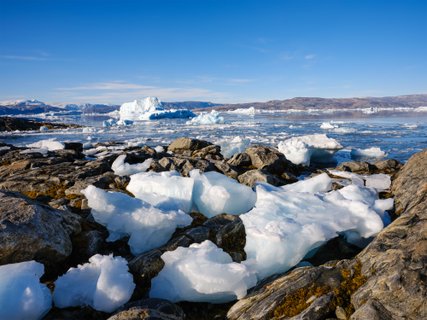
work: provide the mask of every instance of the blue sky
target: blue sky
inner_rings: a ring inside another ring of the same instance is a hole
[[[62,0],[42,1],[0,0],[0,100],[35,98],[49,102],[95,102],[120,103],[153,94],[165,101],[200,100],[219,102],[244,102],[291,98],[297,96],[341,97],[398,95],[402,94],[427,93],[427,1],[314,0],[250,1],[230,0],[120,1]]]

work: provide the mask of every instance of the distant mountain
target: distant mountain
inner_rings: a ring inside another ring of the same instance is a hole
[[[61,108],[48,105],[43,102],[36,100],[24,100],[20,101],[8,102],[0,104],[0,115],[18,115],[35,114],[39,114],[51,112],[59,112],[63,110]]]
[[[78,111],[84,114],[102,114],[111,112],[120,109],[120,105],[100,104],[93,104],[87,103],[85,104],[69,104],[65,105],[64,109],[75,112]]]
[[[265,102],[260,102],[233,104],[225,104],[215,108],[219,110],[232,110],[240,108],[247,108],[252,107],[263,110],[275,110],[298,109],[302,110],[307,109],[341,109],[372,108],[414,108],[422,106],[427,106],[427,94],[419,94],[417,95],[407,95],[388,97],[377,97],[355,98],[329,98],[307,97],[299,97],[283,100],[273,100]]]

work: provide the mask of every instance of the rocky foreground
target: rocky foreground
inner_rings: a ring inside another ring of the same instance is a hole
[[[391,190],[380,195],[385,198],[393,196],[395,200],[394,221],[387,227],[363,250],[347,243],[340,237],[330,241],[308,260],[314,266],[297,268],[282,275],[273,276],[252,289],[246,297],[235,303],[220,304],[194,303],[185,302],[174,304],[165,300],[146,298],[152,280],[164,266],[161,256],[164,252],[210,240],[225,251],[237,262],[245,260],[245,228],[239,216],[223,214],[208,219],[199,213],[192,212],[193,221],[190,226],[177,230],[166,244],[139,255],[133,255],[125,239],[107,243],[108,230],[93,219],[86,199],[81,191],[90,185],[109,190],[127,193],[128,176],[117,176],[110,167],[119,154],[126,154],[126,163],[133,164],[152,159],[148,170],[157,172],[175,170],[187,177],[192,169],[198,169],[203,172],[216,171],[251,187],[258,181],[278,186],[295,182],[300,174],[315,175],[321,173],[321,168],[295,166],[273,147],[253,146],[229,159],[224,159],[219,146],[200,140],[182,138],[173,142],[162,151],[147,147],[121,148],[116,144],[99,145],[88,159],[80,143],[66,143],[64,149],[45,153],[29,152],[11,145],[0,144],[0,265],[35,260],[45,265],[45,274],[42,280],[52,288],[53,282],[70,268],[85,263],[96,253],[125,257],[137,286],[129,303],[112,313],[105,313],[88,308],[52,308],[44,319],[290,319],[427,319],[426,265],[427,261],[427,150],[413,156],[404,166],[393,160],[385,160],[372,164],[364,162],[352,162],[341,164],[337,170],[362,174],[385,173],[391,175],[393,181]]]

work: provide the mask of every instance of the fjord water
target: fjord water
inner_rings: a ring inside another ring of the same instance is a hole
[[[166,145],[176,138],[185,136],[215,142],[219,140],[230,140],[237,136],[249,139],[251,143],[275,146],[281,141],[292,136],[297,136],[318,133],[325,133],[329,136],[336,139],[345,147],[334,156],[338,162],[350,160],[350,149],[355,148],[363,149],[377,146],[387,153],[386,158],[394,158],[401,161],[405,161],[413,154],[427,147],[427,113],[418,113],[381,116],[380,115],[340,116],[331,114],[303,115],[292,115],[282,112],[259,112],[252,116],[232,114],[225,112],[220,114],[225,118],[225,124],[205,125],[196,125],[186,124],[187,120],[183,119],[168,119],[138,122],[131,126],[122,127],[103,127],[101,122],[109,118],[100,116],[65,118],[67,117],[53,118],[45,117],[44,120],[81,124],[82,128],[75,129],[4,133],[0,135],[1,141],[19,146],[24,146],[30,143],[45,139],[55,138],[59,141],[77,141],[94,143],[101,142],[126,142],[135,145],[145,144],[151,146]],[[335,128],[326,130],[319,128],[323,122],[330,122]]]

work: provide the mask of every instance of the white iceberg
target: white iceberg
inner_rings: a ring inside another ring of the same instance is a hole
[[[135,288],[132,275],[128,271],[127,261],[121,257],[114,257],[111,255],[104,256],[97,253],[89,259],[89,263],[77,266],[77,268],[71,268],[55,282],[55,290],[53,295],[55,306],[61,308],[81,306],[90,306],[99,311],[108,312],[112,312],[129,300]]]
[[[0,266],[0,319],[15,320],[33,320],[40,319],[51,309],[52,301],[50,290],[45,285],[40,283],[39,279],[44,274],[44,268],[43,264],[33,261],[28,261],[24,262],[9,264]]]
[[[241,136],[237,136],[231,139],[221,139],[216,141],[215,144],[220,146],[222,155],[226,158],[231,158],[234,154],[243,152],[250,144],[250,139],[244,138],[239,137]]]
[[[219,214],[224,213],[236,215],[247,212],[252,209],[256,201],[256,193],[249,187],[239,183],[235,180],[217,172],[207,172],[201,175],[198,169],[190,171],[190,177],[195,180],[193,195],[193,201],[199,212],[200,212],[207,217],[212,217]]]
[[[160,272],[152,281],[150,296],[152,298],[160,298],[169,300],[173,302],[183,301],[223,303],[242,298],[246,295],[248,289],[252,287],[256,284],[256,277],[245,265],[233,262],[230,256],[210,241],[207,240],[199,244],[192,244],[189,248],[179,247],[173,251],[165,252],[161,257],[165,264],[164,268]]]
[[[143,200],[148,203],[163,210],[181,210],[187,213],[191,211],[193,204],[192,200],[193,194],[194,179],[187,177],[181,177],[177,171],[168,171],[159,173],[153,172],[140,173],[132,175],[129,183],[126,189],[130,192],[137,198]]]
[[[330,181],[323,176],[313,183],[309,179],[303,182],[309,187],[305,190],[299,187],[279,188],[261,185],[257,186],[257,200],[254,208],[247,213],[240,216],[244,224],[246,232],[246,241],[245,250],[248,259],[243,263],[255,271],[260,279],[264,278],[276,273],[284,272],[302,260],[306,254],[315,249],[330,239],[341,233],[348,234],[348,241],[356,243],[362,238],[368,238],[378,233],[384,225],[375,205],[377,198],[377,193],[372,189],[351,185],[338,190],[325,193],[317,191],[328,190]]]
[[[210,113],[204,112],[202,112],[197,116],[188,121],[187,120],[187,124],[192,125],[206,125],[219,124],[223,124],[224,122],[224,118],[218,114],[220,113],[218,112],[214,110],[213,109]]]
[[[353,159],[366,158],[382,158],[386,156],[386,153],[379,148],[377,147],[370,147],[372,148],[362,149],[351,149],[351,150],[350,154]]]
[[[61,150],[65,148],[64,144],[58,141],[54,138],[50,139],[47,139],[38,141],[27,145],[28,148],[39,149],[41,149],[49,151]]]
[[[235,114],[245,115],[254,116],[256,113],[256,109],[254,107],[250,107],[248,108],[240,108],[233,110],[228,111],[228,113]]]
[[[338,128],[338,126],[333,124],[330,122],[323,122],[320,126],[320,128],[325,130],[329,130],[333,129]]]
[[[132,120],[117,120],[112,118],[104,121],[103,122],[103,127],[107,127],[122,126],[130,126],[134,123],[133,122]]]
[[[119,112],[121,121],[128,120],[154,120],[168,118],[188,118],[193,117],[196,115],[189,110],[185,109],[165,109],[159,99],[155,97],[147,97],[140,100],[135,100],[132,102],[123,103],[120,108]]]
[[[177,227],[183,227],[191,224],[193,218],[181,211],[170,211],[166,212],[154,207],[143,201],[119,192],[108,192],[90,185],[87,188],[81,191],[88,200],[88,205],[95,220],[106,227],[109,231],[108,241],[114,241],[121,238],[126,235],[130,236],[128,243],[133,254],[136,255],[165,244],[171,237]]]
[[[151,164],[153,160],[152,158],[147,158],[144,162],[136,164],[129,164],[124,162],[126,155],[119,155],[112,164],[111,168],[115,174],[121,176],[132,175],[140,172],[144,172],[147,171]]]
[[[335,139],[327,137],[326,134],[312,134],[314,135],[309,135],[294,137],[279,142],[278,146],[278,150],[284,154],[287,159],[295,164],[310,165],[311,161],[319,162],[321,163],[330,162],[335,152],[342,148],[342,145]]]

